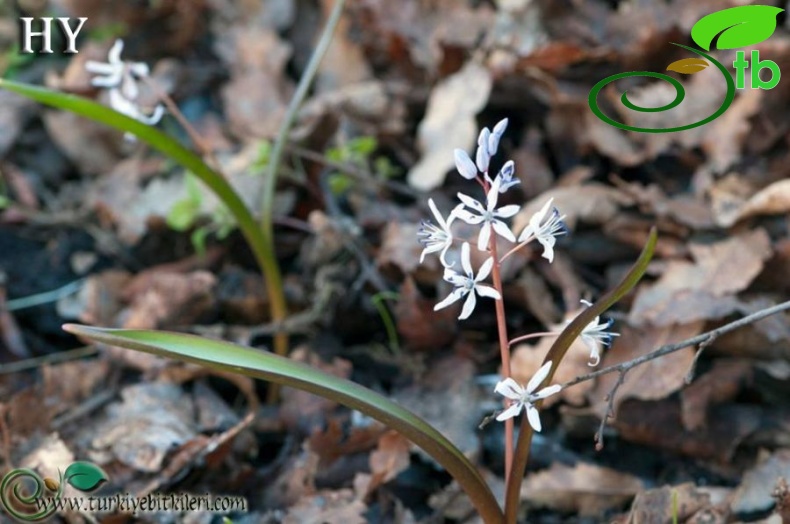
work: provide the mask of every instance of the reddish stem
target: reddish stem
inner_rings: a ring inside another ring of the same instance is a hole
[[[495,300],[496,315],[502,366],[502,374],[506,379],[511,376],[509,343],[505,318],[504,297],[500,269],[500,262],[497,255],[496,234],[491,225],[487,224],[483,226],[491,227],[491,234],[488,247],[494,260],[492,271],[492,282],[494,287],[500,295],[500,299]],[[505,420],[505,481],[509,479],[512,470],[514,447],[514,428],[513,417]],[[488,182],[481,182],[487,195],[490,188]],[[505,407],[509,406],[509,400],[505,399]]]

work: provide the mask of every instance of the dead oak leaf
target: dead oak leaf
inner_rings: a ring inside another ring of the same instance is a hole
[[[618,388],[615,398],[615,413],[620,404],[628,398],[635,398],[643,400],[654,400],[664,398],[683,387],[686,374],[691,366],[695,351],[693,347],[688,347],[660,358],[651,360],[628,371],[622,385]],[[686,324],[657,327],[647,327],[637,330],[624,325],[612,348],[604,352],[601,367],[612,366],[642,356],[664,345],[681,341],[700,334],[705,323],[699,321]],[[618,379],[617,373],[610,373],[599,378],[595,388],[590,392],[589,398],[601,418],[606,412],[608,403],[605,399]]]
[[[711,244],[692,244],[688,247],[695,262],[681,261],[670,261],[661,277],[655,284],[641,287],[629,317],[634,325],[651,324],[657,326],[723,317],[738,309],[738,302],[734,294],[746,288],[761,271],[772,252],[768,235],[763,229],[757,229]]]
[[[522,498],[531,505],[576,513],[583,517],[599,516],[608,510],[620,507],[644,488],[642,481],[635,476],[608,468],[580,462],[573,466],[554,462],[549,469],[531,474],[526,478],[522,487]]]
[[[440,186],[444,181],[446,173],[455,166],[453,152],[454,148],[470,149],[475,143],[478,132],[475,116],[484,106],[488,100],[492,85],[492,80],[489,70],[474,61],[470,61],[461,70],[440,82],[434,89],[429,99],[426,114],[418,129],[418,142],[422,155],[418,163],[414,165],[408,175],[408,183],[416,189],[427,191]]]

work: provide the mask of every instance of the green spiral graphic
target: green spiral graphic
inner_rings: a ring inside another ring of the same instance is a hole
[[[5,509],[9,514],[17,519],[30,522],[44,519],[52,515],[57,510],[53,502],[49,506],[34,513],[27,513],[17,510],[16,506],[23,505],[37,510],[36,501],[42,496],[46,487],[44,481],[35,471],[25,468],[19,468],[7,473],[0,483],[0,499]],[[32,493],[25,493],[22,482],[24,478],[32,479],[36,487]],[[58,491],[52,495],[52,499],[60,499],[63,492],[63,477],[60,473]]]
[[[608,77],[598,82],[589,93],[588,100],[591,109],[596,116],[608,124],[624,130],[647,133],[664,133],[682,131],[705,125],[723,114],[729,107],[734,99],[735,93],[735,82],[725,67],[706,53],[681,44],[671,43],[703,57],[715,65],[722,74],[727,84],[727,92],[724,100],[716,112],[701,121],[681,126],[669,128],[643,128],[620,123],[604,114],[598,106],[597,99],[599,92],[609,83],[626,77],[643,76],[651,77],[663,80],[671,84],[676,89],[676,96],[671,102],[661,107],[651,108],[640,107],[632,103],[627,97],[627,92],[623,92],[621,99],[622,103],[628,108],[640,112],[659,112],[671,109],[679,105],[685,99],[685,90],[680,82],[666,74],[644,71],[619,73]]]

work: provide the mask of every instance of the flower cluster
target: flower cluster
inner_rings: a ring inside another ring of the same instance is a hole
[[[521,182],[515,176],[515,163],[511,160],[507,161],[493,179],[488,175],[491,159],[497,152],[500,140],[507,127],[508,119],[503,119],[494,126],[493,130],[484,127],[478,137],[475,161],[463,150],[455,149],[454,156],[457,170],[465,178],[478,181],[483,187],[485,192],[484,203],[460,191],[457,196],[461,203],[456,206],[445,219],[431,198],[428,202],[437,224],[424,220],[417,234],[424,246],[420,259],[421,264],[429,253],[439,253],[440,261],[445,269],[444,279],[456,287],[448,297],[436,304],[435,309],[441,309],[467,296],[459,319],[469,318],[476,304],[476,294],[497,299],[501,298],[498,291],[481,283],[489,274],[495,262],[491,257],[480,268],[475,277],[471,265],[468,243],[462,242],[462,274],[453,270],[454,263],[448,263],[447,254],[455,240],[451,227],[455,220],[459,219],[470,225],[479,226],[476,244],[478,250],[487,251],[493,235],[498,235],[513,243],[524,245],[536,239],[544,249],[543,256],[553,262],[556,237],[566,233],[563,218],[549,200],[539,212],[535,214],[517,239],[505,221],[518,213],[519,205],[498,206],[499,195]]]
[[[85,62],[87,71],[97,75],[90,81],[93,86],[108,88],[110,105],[114,110],[148,125],[154,125],[160,121],[164,114],[164,108],[160,103],[156,106],[151,114],[146,114],[139,106],[137,102],[140,91],[138,81],[149,76],[149,67],[144,63],[122,61],[121,56],[124,46],[123,41],[118,39],[109,51],[107,63],[92,61]]]

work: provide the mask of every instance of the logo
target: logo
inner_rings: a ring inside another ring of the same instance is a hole
[[[53,17],[43,17],[39,19],[40,31],[33,31],[33,24],[36,19],[29,17],[22,17],[20,20],[20,49],[22,53],[29,54],[43,53],[48,54],[53,53],[52,44]],[[73,54],[78,53],[76,42],[78,35],[88,18],[82,17],[77,19],[76,27],[72,28],[70,17],[58,17],[57,20],[59,28],[65,42],[64,53]],[[33,45],[33,37],[39,37],[42,39],[41,46],[38,50],[34,50]]]
[[[80,461],[70,464],[62,474],[59,470],[59,478],[55,479],[50,477],[42,478],[33,470],[25,468],[14,469],[5,475],[0,483],[0,502],[7,513],[20,521],[27,522],[40,521],[53,515],[60,506],[59,502],[63,496],[64,487],[66,483],[83,492],[92,492],[103,482],[108,480],[108,475],[99,467],[89,462]]]
[[[725,98],[719,108],[711,115],[697,122],[669,128],[646,128],[620,123],[606,115],[598,106],[597,98],[602,89],[611,82],[630,77],[653,77],[667,82],[675,88],[675,98],[669,103],[659,107],[642,107],[630,102],[625,91],[619,99],[626,108],[643,113],[655,113],[669,110],[679,105],[685,99],[685,91],[682,84],[675,78],[666,74],[646,71],[625,72],[610,76],[597,83],[589,93],[588,102],[591,109],[598,118],[611,125],[624,130],[646,133],[664,133],[682,131],[705,125],[722,115],[733,102],[736,88],[744,90],[746,73],[750,72],[751,89],[772,89],[779,83],[781,75],[778,65],[771,60],[760,60],[759,51],[753,49],[748,60],[745,51],[737,51],[733,66],[736,72],[735,81],[725,66],[706,53],[715,42],[715,49],[735,49],[756,44],[769,38],[776,29],[776,17],[784,9],[763,5],[746,5],[722,10],[703,17],[692,27],[691,38],[704,51],[673,42],[672,44],[697,55],[676,61],[668,66],[666,70],[688,75],[701,72],[713,64],[721,74],[727,86]],[[770,71],[770,78],[764,81],[759,74],[763,70]]]

